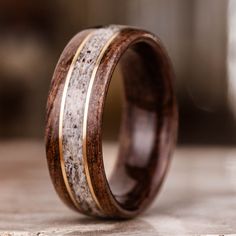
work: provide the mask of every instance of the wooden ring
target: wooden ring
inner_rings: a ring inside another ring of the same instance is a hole
[[[88,29],[79,33],[68,43],[61,56],[55,70],[48,99],[47,110],[46,143],[47,158],[51,177],[57,192],[63,201],[72,208],[87,215],[110,218],[130,218],[135,216],[145,209],[152,201],[159,190],[166,172],[175,143],[177,130],[177,112],[175,98],[172,87],[173,73],[170,61],[158,38],[154,35],[144,30],[122,26],[111,25],[103,28]],[[112,74],[119,61],[123,76],[125,102],[121,129],[120,148],[118,162],[110,180],[106,178],[103,161],[102,146],[102,120],[104,105]]]

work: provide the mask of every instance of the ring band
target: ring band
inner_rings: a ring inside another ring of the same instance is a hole
[[[143,211],[152,201],[156,195],[164,179],[175,143],[177,130],[177,109],[172,85],[174,76],[171,64],[166,52],[156,36],[146,31],[129,27],[112,25],[104,28],[88,29],[80,32],[69,42],[62,54],[56,67],[52,81],[47,105],[46,146],[47,157],[50,174],[56,190],[63,201],[71,208],[88,215],[109,218],[131,218]],[[108,181],[104,169],[102,149],[102,119],[105,102],[112,74],[119,61],[123,76],[124,92],[124,104],[120,136],[120,146],[118,160],[110,180]]]

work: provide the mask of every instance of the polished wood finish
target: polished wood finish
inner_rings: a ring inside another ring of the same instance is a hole
[[[88,109],[86,143],[87,162],[93,190],[102,209],[104,217],[113,218],[127,218],[134,217],[145,209],[153,200],[160,188],[168,168],[172,152],[175,144],[177,129],[177,111],[173,88],[173,72],[171,64],[166,52],[157,38],[148,32],[131,28],[122,28],[119,33],[110,44],[100,62],[92,88]],[[69,196],[63,180],[59,156],[58,131],[58,125],[61,97],[66,75],[76,50],[91,29],[80,33],[70,42],[63,52],[55,71],[49,96],[47,110],[46,145],[49,170],[55,187],[59,195],[67,205],[86,214],[91,214],[75,207]],[[124,100],[123,117],[120,136],[120,151],[117,165],[109,182],[106,177],[103,163],[102,144],[102,119],[105,101],[112,74],[118,62],[120,63],[124,80]]]
[[[52,181],[58,194],[65,204],[66,203],[71,209],[78,210],[74,205],[69,196],[66,188],[62,174],[60,159],[59,150],[59,142],[58,138],[59,128],[59,116],[62,94],[65,82],[65,79],[72,61],[77,49],[86,36],[92,31],[90,30],[86,30],[79,33],[73,38],[71,40],[65,48],[57,64],[52,80],[50,90],[48,97],[47,105],[46,118],[46,130],[45,134],[46,150],[48,164]]]
[[[103,59],[97,73],[97,77],[99,77],[94,86],[89,106],[88,128],[88,136],[87,140],[89,165],[93,186],[99,199],[100,203],[107,213],[116,217],[130,217],[139,213],[149,205],[159,189],[165,175],[176,135],[177,119],[175,100],[172,87],[173,73],[169,60],[162,46],[145,37],[146,32],[133,29],[124,29],[121,33],[111,45],[107,53]],[[125,91],[125,105],[123,115],[123,121],[120,140],[120,150],[117,167],[112,176],[110,182],[117,191],[117,196],[118,205],[114,200],[113,192],[106,190],[110,188],[104,172],[102,153],[102,117],[101,115],[104,108],[105,98],[101,93],[102,90],[107,92],[112,73],[121,58],[121,67],[123,71]],[[126,182],[136,182],[134,187],[130,188],[126,194],[120,196],[119,191],[122,191],[125,185],[130,185]],[[147,143],[145,147],[145,139],[151,137],[153,143]],[[165,141],[160,137],[165,136]],[[123,179],[124,183],[120,184]]]

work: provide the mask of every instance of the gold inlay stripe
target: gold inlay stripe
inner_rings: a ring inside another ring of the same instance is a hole
[[[87,123],[88,115],[89,103],[92,91],[92,89],[96,76],[97,71],[103,57],[107,49],[116,36],[120,33],[118,32],[117,32],[109,39],[103,47],[98,57],[94,66],[94,67],[89,84],[86,97],[84,113],[83,122],[83,151],[84,155],[83,155],[87,180],[90,190],[91,193],[94,200],[99,207],[101,209],[102,209],[94,191],[91,180],[88,166],[87,157]]]
[[[79,209],[81,209],[81,208],[75,198],[71,190],[70,184],[69,184],[65,168],[65,164],[63,156],[63,132],[62,134],[63,124],[64,111],[65,105],[67,92],[71,76],[73,71],[75,67],[75,65],[79,55],[83,48],[86,43],[91,36],[93,32],[92,32],[87,35],[78,48],[73,59],[68,71],[66,78],[62,96],[60,109],[59,124],[59,149],[61,168],[63,177],[66,188],[69,195],[71,199],[75,206]]]
[[[65,168],[65,164],[63,156],[63,136],[62,132],[63,126],[64,111],[66,99],[67,92],[71,76],[80,53],[87,42],[94,32],[93,31],[87,35],[78,48],[73,59],[67,74],[63,91],[61,102],[59,120],[59,151],[61,167],[63,177],[66,187],[68,193],[72,201],[77,208],[81,210],[79,203],[77,202],[69,184]],[[83,135],[82,133],[83,141],[83,157],[85,173],[90,192],[94,201],[101,210],[102,209],[98,200],[96,196],[92,185],[90,176],[89,171],[87,159],[87,149],[86,145],[87,141],[87,123],[89,103],[91,95],[92,89],[95,79],[98,68],[105,53],[110,44],[113,40],[118,34],[118,31],[109,39],[103,47],[95,63],[92,73],[87,92],[85,103],[83,122]]]

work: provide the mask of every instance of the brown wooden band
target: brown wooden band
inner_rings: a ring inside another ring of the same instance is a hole
[[[146,208],[153,200],[163,181],[175,143],[177,130],[177,110],[172,86],[173,78],[173,72],[170,61],[163,47],[157,37],[148,32],[134,28],[113,25],[108,27],[85,30],[77,34],[69,43],[63,51],[55,70],[48,99],[47,110],[46,145],[48,163],[51,177],[58,193],[64,202],[72,208],[88,215],[110,218],[127,218],[134,217]],[[118,161],[109,182],[106,177],[103,163],[102,144],[102,119],[106,97],[113,72],[118,62],[122,70],[124,87],[124,100],[123,116],[120,137],[120,147]]]

